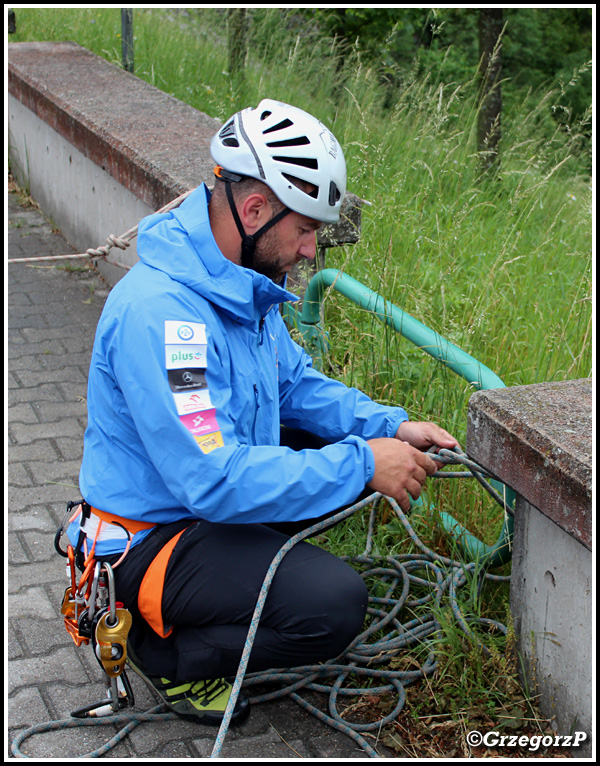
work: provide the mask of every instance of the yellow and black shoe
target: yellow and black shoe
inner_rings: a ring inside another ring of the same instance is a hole
[[[183,718],[200,724],[217,726],[221,724],[233,687],[224,679],[219,679],[179,683],[172,682],[165,678],[148,675],[143,669],[137,658],[132,657],[129,645],[127,651],[127,662],[130,666],[160,697],[169,707],[174,712]],[[240,724],[248,718],[250,711],[249,700],[240,693],[236,702],[230,723],[232,725]]]

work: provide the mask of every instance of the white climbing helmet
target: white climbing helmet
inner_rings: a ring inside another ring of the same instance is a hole
[[[227,172],[258,179],[266,184],[287,208],[316,220],[329,223],[338,221],[346,186],[346,167],[343,152],[336,138],[320,121],[301,109],[270,99],[265,99],[255,108],[247,108],[233,115],[212,139],[210,149],[213,160]],[[294,179],[309,183],[316,189],[309,193],[295,184]]]

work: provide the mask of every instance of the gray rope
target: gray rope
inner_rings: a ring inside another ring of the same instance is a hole
[[[71,260],[87,258],[103,258],[105,262],[126,270],[130,270],[131,266],[108,258],[111,249],[115,247],[124,250],[130,246],[133,239],[137,236],[138,230],[138,223],[118,237],[112,234],[107,237],[104,244],[96,248],[89,248],[83,253],[76,253],[64,255],[34,256],[15,258],[9,258],[7,263],[28,263],[50,261]],[[168,212],[177,207],[191,194],[193,190],[189,190],[165,205],[156,212],[161,213]]]
[[[276,693],[250,698],[252,704],[288,694],[299,704],[318,718],[356,741],[370,757],[381,757],[361,733],[377,730],[398,715],[405,702],[404,686],[434,672],[437,666],[433,647],[419,671],[395,671],[384,668],[366,667],[387,663],[402,649],[429,640],[430,645],[441,634],[441,627],[434,613],[429,618],[417,617],[402,626],[396,618],[404,605],[412,609],[430,601],[439,611],[445,593],[459,628],[477,642],[484,654],[490,652],[473,633],[468,623],[475,622],[506,634],[505,626],[493,620],[468,619],[463,616],[457,600],[457,591],[467,580],[467,574],[481,568],[474,562],[467,565],[436,554],[421,542],[405,514],[394,499],[386,498],[421,554],[378,557],[370,556],[377,504],[383,496],[376,492],[370,497],[294,536],[282,547],[271,563],[261,589],[228,705],[210,758],[219,758],[232,714],[242,686],[279,682],[283,686]],[[320,665],[245,675],[250,654],[266,598],[277,569],[286,553],[301,540],[341,521],[372,504],[366,552],[362,557],[342,557],[353,564],[367,567],[361,574],[366,579],[375,575],[388,580],[389,584],[386,597],[370,597],[368,613],[372,619],[370,627],[356,638],[340,657]],[[370,724],[353,724],[343,720],[337,710],[337,696],[355,696],[366,693],[397,692],[397,701],[393,711],[383,719]],[[435,459],[446,464],[460,464],[466,466],[504,510],[508,509],[503,499],[487,481],[487,473],[465,456],[459,448],[452,450],[440,450]],[[329,716],[317,709],[297,692],[301,689],[329,693]],[[380,682],[380,686],[359,689],[341,686],[348,676],[362,676]],[[422,599],[408,599],[410,582],[432,590]],[[410,573],[422,569],[431,570],[436,578],[434,583]],[[502,581],[510,579],[482,572],[482,577]],[[403,583],[400,596],[391,597],[399,581]],[[384,636],[369,643],[370,638],[387,630]],[[437,478],[447,477],[445,471],[438,471],[433,475]],[[322,683],[327,678],[335,678],[333,684]]]
[[[420,553],[378,557],[372,553],[377,508],[384,496],[374,493],[362,501],[290,538],[278,552],[269,567],[258,598],[228,704],[210,758],[219,758],[241,688],[277,685],[275,690],[250,696],[251,705],[287,696],[318,719],[355,741],[370,758],[382,757],[367,737],[371,738],[400,713],[406,701],[405,686],[430,675],[437,669],[435,646],[441,635],[441,627],[435,614],[443,608],[446,599],[458,626],[489,655],[489,651],[470,628],[473,622],[505,634],[507,629],[500,622],[464,616],[457,600],[458,590],[473,576],[498,582],[511,579],[487,573],[475,562],[465,564],[437,554],[422,543],[406,516],[395,500],[385,498]],[[297,543],[340,522],[371,505],[365,551],[362,555],[342,558],[357,569],[365,580],[376,580],[384,595],[370,595],[368,610],[370,624],[350,645],[341,656],[318,665],[245,674],[267,595],[278,567],[285,556]],[[23,741],[35,734],[57,729],[104,724],[128,724],[101,748],[80,757],[99,758],[118,743],[142,722],[175,720],[178,716],[164,711],[167,707],[160,705],[143,714],[126,713],[99,719],[69,719],[41,724],[23,732],[11,743],[14,757],[26,758],[19,748]],[[388,715],[372,723],[358,724],[345,721],[338,708],[339,700],[366,694],[395,694],[395,701]],[[457,464],[469,468],[468,472],[437,471],[435,478],[474,476],[506,512],[504,500],[489,484],[486,473],[458,450],[441,450],[435,459],[445,464]],[[414,646],[427,648],[426,657],[420,667],[410,671],[390,669],[388,665],[400,652]],[[324,713],[304,696],[307,691],[328,695],[328,712]],[[405,606],[413,616],[416,608],[431,605],[429,612],[401,624],[400,614]],[[411,588],[425,589],[425,595],[411,598]],[[357,687],[356,679],[362,679],[367,686]]]
[[[167,706],[162,704],[141,713],[125,713],[99,718],[71,718],[39,724],[20,733],[13,741],[11,745],[12,754],[17,758],[30,758],[19,749],[23,742],[35,734],[84,726],[117,725],[125,723],[125,727],[101,747],[79,757],[84,758],[99,758],[119,743],[135,728],[142,722],[175,720],[180,717],[175,713],[167,712]]]

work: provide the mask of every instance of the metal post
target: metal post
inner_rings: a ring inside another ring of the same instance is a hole
[[[133,8],[121,8],[121,15],[122,41],[122,57],[123,67],[126,71],[134,73],[134,53],[133,30]]]

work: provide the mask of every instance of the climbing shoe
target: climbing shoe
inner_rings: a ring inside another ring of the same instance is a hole
[[[134,671],[154,690],[173,712],[183,718],[200,724],[217,726],[221,724],[232,690],[231,684],[224,679],[219,679],[179,683],[172,682],[163,677],[149,676],[142,667],[140,662],[132,653],[128,643],[127,652],[127,662]],[[250,714],[250,705],[248,699],[240,694],[236,702],[230,723],[232,725],[241,724]]]

